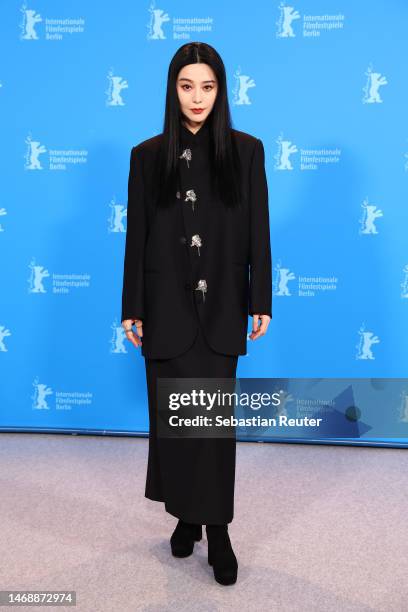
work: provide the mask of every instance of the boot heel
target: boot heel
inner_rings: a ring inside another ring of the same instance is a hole
[[[201,540],[202,534],[202,526],[200,525],[184,523],[180,519],[170,539],[171,548],[173,556],[178,557],[185,557],[190,556],[193,552],[195,541]]]
[[[195,541],[200,541],[202,538],[202,526],[200,525],[196,525],[195,530],[195,532],[194,537]]]
[[[212,529],[207,526],[208,554],[208,564],[213,567],[214,578],[219,583],[223,585],[230,585],[235,583],[237,579],[238,563],[232,547],[228,532],[227,524],[226,526],[216,526]]]

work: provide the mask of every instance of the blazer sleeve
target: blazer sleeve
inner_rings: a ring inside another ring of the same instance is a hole
[[[265,168],[265,156],[263,142],[258,138],[254,148],[250,174],[250,269],[249,304],[249,314],[266,314],[272,317],[272,273],[271,269],[272,261],[271,255],[268,190]]]
[[[146,215],[144,197],[144,186],[141,155],[137,146],[132,148],[130,156],[130,163],[128,183],[127,224],[123,271],[122,305],[121,320],[129,319],[144,319],[144,257],[146,233]]]

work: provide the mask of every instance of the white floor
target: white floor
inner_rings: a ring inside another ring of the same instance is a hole
[[[206,538],[196,544],[193,556],[183,559],[172,558],[168,540],[177,520],[165,512],[162,503],[145,499],[144,492],[148,439],[34,434],[0,434],[1,536],[0,590],[76,590],[78,612],[191,611],[208,612],[229,610],[319,612],[408,611],[408,530],[407,526],[408,454],[405,450],[286,444],[238,443],[234,522],[228,528],[239,564],[238,583],[227,587],[216,584],[206,558],[207,546]],[[19,607],[21,611],[70,609]]]

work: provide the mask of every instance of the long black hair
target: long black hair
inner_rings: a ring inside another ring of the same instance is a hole
[[[214,105],[206,120],[209,124],[211,154],[210,155],[210,166],[212,185],[216,193],[227,207],[238,207],[241,201],[241,174],[240,161],[233,133],[227,93],[226,74],[224,64],[218,52],[208,44],[201,42],[190,42],[180,47],[171,60],[168,71],[167,88],[161,152],[158,168],[159,174],[157,185],[159,195],[158,200],[159,206],[165,206],[172,201],[171,194],[176,193],[178,186],[178,162],[180,142],[180,131],[182,116],[176,88],[177,77],[180,71],[184,66],[195,63],[204,63],[210,66],[216,75],[218,87]]]

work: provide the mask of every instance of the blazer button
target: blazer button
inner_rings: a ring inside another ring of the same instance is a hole
[[[186,244],[187,240],[185,236],[181,236],[180,239],[180,243],[182,244]]]

